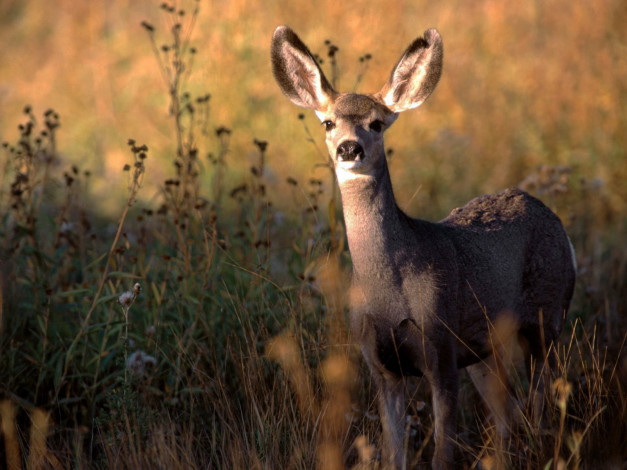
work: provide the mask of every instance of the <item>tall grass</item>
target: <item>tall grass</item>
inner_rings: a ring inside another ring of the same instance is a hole
[[[0,215],[2,292],[0,334],[0,411],[1,419],[0,464],[8,468],[379,468],[381,429],[369,376],[348,331],[345,317],[350,267],[332,172],[315,170],[310,176],[287,172],[281,162],[314,155],[308,167],[328,164],[309,116],[296,120],[295,147],[287,147],[279,137],[249,139],[245,147],[232,145],[244,131],[214,123],[227,88],[190,93],[201,53],[191,41],[201,13],[163,4],[161,23],[142,22],[146,43],[153,48],[152,72],[164,82],[171,145],[158,156],[149,134],[127,141],[126,159],[108,185],[126,184],[126,199],[113,219],[99,215],[95,181],[103,177],[67,161],[59,139],[66,118],[49,109],[40,117],[35,107],[25,107],[17,138],[4,144]],[[579,267],[576,293],[558,351],[559,366],[546,399],[546,421],[534,421],[525,378],[512,349],[510,367],[522,415],[505,449],[496,445],[478,398],[465,376],[462,383],[458,456],[464,468],[488,468],[502,461],[514,468],[622,468],[627,457],[627,360],[625,354],[626,274],[624,190],[614,179],[624,174],[624,136],[617,130],[625,115],[609,105],[599,133],[586,113],[596,105],[573,98],[554,81],[547,89],[534,89],[531,104],[523,100],[530,90],[505,89],[486,79],[462,94],[463,77],[443,82],[437,107],[450,109],[451,122],[436,114],[431,128],[405,144],[423,150],[420,176],[407,166],[401,141],[409,123],[390,135],[392,173],[404,171],[423,186],[409,190],[403,178],[396,189],[403,204],[436,215],[488,184],[518,184],[538,195],[562,216],[575,245]],[[408,380],[407,449],[412,468],[429,468],[433,432],[428,386],[421,380]],[[504,28],[515,15],[492,4],[488,23],[476,34],[481,53],[498,57],[504,51],[487,38],[490,31],[510,39]],[[320,53],[330,75],[347,83],[344,44],[321,44]],[[563,106],[581,105],[577,115],[548,116],[547,94],[558,97]],[[561,20],[549,11],[542,15],[526,12],[518,20],[547,22],[535,32],[547,31]],[[373,76],[372,56],[363,52],[355,65],[365,86]],[[533,36],[529,43],[551,50],[578,38],[562,36],[550,45]],[[564,14],[584,28],[583,8],[568,4]],[[162,181],[147,186],[147,174],[166,160]],[[574,62],[561,76],[583,73],[583,86],[593,77]],[[605,61],[620,46],[613,43],[588,61]],[[522,53],[522,64],[529,61],[519,43],[506,41],[504,48]],[[610,18],[618,6],[601,1],[603,18]],[[536,67],[526,71],[547,78],[558,71]],[[595,160],[603,163],[604,175],[589,174]],[[516,125],[503,129],[503,115],[511,116]],[[451,72],[459,66],[453,40]],[[497,70],[510,79],[518,70]],[[620,83],[606,82],[624,96]],[[532,119],[540,113],[550,125]],[[481,110],[471,115],[458,106]],[[573,155],[589,155],[579,164]]]

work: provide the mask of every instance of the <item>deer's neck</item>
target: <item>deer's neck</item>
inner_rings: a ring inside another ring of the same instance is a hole
[[[409,229],[407,218],[397,207],[394,197],[388,167],[384,165],[373,175],[364,175],[345,177],[338,173],[338,178],[341,194],[348,241],[355,274],[362,281],[377,279],[385,281],[386,276],[391,282],[397,270],[395,263],[401,253],[408,248],[406,235]]]

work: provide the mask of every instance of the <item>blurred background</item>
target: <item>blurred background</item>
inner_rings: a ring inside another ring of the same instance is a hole
[[[306,140],[305,123],[322,149],[324,136],[312,112],[302,121],[296,118],[301,111],[282,96],[272,77],[269,58],[270,37],[277,24],[289,24],[313,51],[326,59],[325,39],[338,46],[339,90],[354,91],[358,75],[364,75],[356,91],[377,92],[408,43],[428,28],[436,27],[443,36],[445,48],[444,72],[437,90],[420,110],[404,114],[386,136],[386,145],[394,150],[390,165],[399,205],[414,215],[441,217],[473,195],[543,178],[539,165],[555,166],[569,187],[583,185],[593,186],[610,218],[622,215],[627,194],[625,157],[627,127],[627,5],[623,0],[502,2],[493,0],[439,2],[391,0],[340,2],[216,0],[175,4],[186,12],[181,21],[197,52],[184,86],[194,96],[211,93],[208,140],[220,125],[232,129],[227,177],[233,179],[250,165],[253,138],[268,141],[268,177],[275,192],[287,191],[286,177],[322,177],[328,175],[315,164],[325,163],[325,156]],[[150,199],[171,170],[174,142],[166,87],[142,20],[154,26],[157,46],[170,40],[171,19],[160,10],[159,2],[122,0],[102,2],[3,0],[0,9],[0,141],[15,142],[24,105],[32,105],[36,116],[53,107],[61,117],[58,147],[68,163],[93,172],[91,191],[103,215],[119,213],[118,203],[126,194],[126,181],[119,173],[128,159],[125,141],[131,137],[151,147],[141,198]],[[189,21],[197,4],[201,9],[193,28]],[[367,53],[372,60],[359,61]]]

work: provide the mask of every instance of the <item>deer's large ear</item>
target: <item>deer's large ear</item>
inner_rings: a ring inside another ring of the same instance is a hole
[[[397,64],[394,68],[388,81],[379,93],[382,100],[391,110],[397,113],[420,106],[429,96],[435,88],[440,78],[442,68],[443,52],[443,46],[440,34],[434,29],[430,29],[424,32],[424,37],[419,37],[410,44]]]
[[[337,94],[328,81],[309,50],[295,33],[288,26],[280,26],[275,30],[272,41],[271,54],[273,73],[276,80],[283,93],[295,104],[299,106],[319,111],[324,111]]]

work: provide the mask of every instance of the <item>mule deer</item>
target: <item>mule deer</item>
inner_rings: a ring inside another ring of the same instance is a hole
[[[537,199],[515,188],[475,198],[438,223],[410,218],[395,203],[383,142],[383,133],[397,118],[400,112],[420,106],[433,91],[441,75],[443,52],[441,36],[431,28],[409,45],[383,88],[376,94],[339,93],[334,90],[306,46],[290,28],[281,25],[273,35],[271,55],[274,76],[284,94],[297,106],[313,109],[326,129],[326,143],[337,174],[353,268],[353,284],[350,297],[350,321],[352,333],[360,346],[377,387],[388,463],[398,468],[404,467],[405,399],[403,377],[425,375],[432,389],[435,430],[435,448],[432,464],[434,469],[454,468],[458,382],[458,368],[470,366],[471,377],[481,393],[486,389],[484,378],[498,369],[498,348],[494,348],[492,329],[499,316],[510,315],[516,320],[513,332],[524,347],[531,387],[541,388],[541,366],[532,367],[532,361],[553,366],[552,344],[560,333],[573,291],[575,272],[573,248],[558,217]],[[504,400],[491,400],[488,407],[500,416],[508,414]]]

